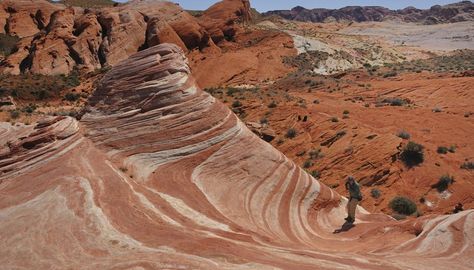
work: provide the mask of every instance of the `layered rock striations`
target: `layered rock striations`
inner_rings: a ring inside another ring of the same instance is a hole
[[[14,126],[6,122],[0,125],[1,160],[0,165],[0,264],[7,269],[66,269],[180,269],[408,269],[412,268],[469,269],[473,266],[474,211],[466,211],[450,216],[431,216],[399,223],[384,215],[367,213],[360,207],[356,227],[347,232],[332,234],[340,226],[345,215],[345,199],[310,176],[279,152],[252,133],[230,110],[196,86],[183,53],[176,45],[163,44],[144,50],[115,66],[101,81],[80,121],[68,117],[51,118],[32,126]]]

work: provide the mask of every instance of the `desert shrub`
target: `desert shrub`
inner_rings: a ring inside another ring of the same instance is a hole
[[[78,71],[74,69],[69,75],[65,77],[64,81],[65,81],[67,87],[75,87],[80,85],[80,75],[79,71]]]
[[[449,150],[447,147],[443,146],[439,146],[437,149],[437,153],[442,154],[447,154]]]
[[[312,164],[311,160],[306,160],[303,164],[303,168],[304,168],[306,169],[311,167],[312,165],[313,167],[313,162]]]
[[[410,139],[411,135],[407,132],[405,131],[401,131],[397,133],[397,135],[398,137],[406,140]]]
[[[232,96],[236,93],[240,91],[239,89],[235,88],[228,88],[226,92],[227,97],[228,96]]]
[[[445,175],[441,176],[436,184],[432,185],[432,188],[435,188],[439,191],[437,192],[442,192],[446,190],[450,184],[451,185],[454,181],[454,179],[452,176],[448,175]]]
[[[77,101],[80,97],[80,95],[76,93],[70,93],[72,92],[68,93],[65,95],[65,99],[68,101],[72,102]]]
[[[378,199],[381,195],[381,191],[379,189],[375,188],[374,187],[371,191],[371,196],[376,199]]]
[[[237,100],[232,103],[232,107],[235,108],[242,107],[242,103],[239,101]]]
[[[416,212],[417,211],[417,207],[415,203],[409,199],[405,197],[399,196],[397,196],[390,201],[389,206],[391,209],[399,214],[406,215],[410,215]]]
[[[297,135],[297,130],[293,128],[289,128],[291,129],[288,129],[285,136],[286,136],[286,137],[291,139],[296,137]]]
[[[272,101],[268,106],[268,108],[276,108],[277,107],[277,103],[274,101]]]
[[[395,71],[391,71],[386,73],[383,75],[383,78],[394,77],[398,75],[399,74]]]
[[[311,150],[309,153],[309,155],[310,159],[314,160],[319,158],[322,157],[321,149],[314,149],[316,150]]]
[[[314,178],[319,179],[321,175],[321,173],[317,170],[313,170],[313,172],[312,170],[310,174],[314,177]]]
[[[345,115],[349,114],[350,112],[348,110],[344,110],[343,113]]]
[[[386,98],[382,100],[382,103],[386,103],[391,105],[389,106],[402,106],[408,103],[407,102],[407,101],[403,99],[399,98]]]
[[[332,117],[331,119],[331,123],[332,122],[336,123],[340,121],[339,120],[337,117]]]
[[[306,153],[306,151],[304,150],[302,151],[301,151],[297,153],[296,152],[296,156],[300,157],[305,155]]]
[[[30,104],[24,108],[23,111],[30,114],[34,112],[37,108],[36,105],[32,104]]]
[[[338,137],[342,137],[346,135],[348,133],[344,130],[337,132],[336,136]]]
[[[20,117],[20,111],[16,110],[14,110],[10,112],[10,116],[12,119],[16,119]]]
[[[451,153],[455,153],[456,151],[456,146],[455,145],[451,145],[448,149],[449,152]]]
[[[402,149],[401,156],[401,160],[409,167],[415,166],[421,164],[424,160],[424,147],[420,144],[411,141]]]
[[[474,170],[474,162],[466,162],[461,165],[461,169],[472,170]]]
[[[438,113],[442,112],[442,109],[438,107],[435,107],[432,111],[436,113]]]

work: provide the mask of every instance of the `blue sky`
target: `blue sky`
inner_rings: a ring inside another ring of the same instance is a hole
[[[356,5],[367,6],[384,6],[393,9],[400,9],[409,6],[414,6],[418,8],[428,8],[434,5],[438,4],[442,5],[462,1],[436,0],[381,0],[377,1],[369,0],[358,0],[356,1],[340,0],[268,0],[250,0],[253,7],[260,11],[265,11],[279,9],[290,9],[295,6],[299,5],[308,8],[340,8],[346,6]],[[179,3],[184,9],[199,10],[203,10],[210,6],[214,3],[219,1],[213,0],[173,0],[173,2]],[[124,3],[124,0],[117,0]]]

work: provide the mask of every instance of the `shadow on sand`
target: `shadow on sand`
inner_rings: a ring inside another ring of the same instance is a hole
[[[341,228],[337,229],[332,233],[335,234],[336,234],[349,231],[351,229],[356,226],[353,223],[345,222],[342,226]]]

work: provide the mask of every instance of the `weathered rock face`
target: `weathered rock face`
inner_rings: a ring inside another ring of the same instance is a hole
[[[215,51],[216,47],[207,29],[195,18],[175,4],[167,1],[136,0],[124,5],[101,9],[91,10],[79,8],[67,8],[44,1],[20,0],[22,1],[5,1],[1,3],[0,16],[0,25],[6,34],[18,36],[24,38],[19,45],[19,52],[2,61],[0,68],[0,72],[17,74],[23,71],[44,74],[67,74],[75,67],[89,71],[95,70],[105,66],[112,66],[126,59],[136,52],[161,43],[172,43],[176,44],[185,50],[202,50],[210,47]],[[226,0],[224,4],[214,6],[205,18],[208,23],[212,18],[212,23],[207,24],[212,31],[220,31],[220,35],[234,35],[236,31],[238,22],[248,21],[250,4],[246,1],[234,0]]]
[[[75,19],[73,35],[77,37],[74,44],[70,48],[70,49],[74,56],[77,64],[82,68],[86,68],[88,70],[93,70],[101,68],[100,53],[100,46],[102,43],[102,29],[95,14],[91,13],[86,13]]]
[[[108,269],[122,268],[257,269],[363,269],[452,268],[455,259],[457,269],[470,269],[473,263],[474,211],[467,211],[451,216],[427,217],[399,223],[384,215],[369,214],[360,208],[356,228],[340,234],[332,234],[344,218],[346,200],[308,175],[271,146],[258,138],[228,109],[196,86],[182,51],[175,45],[159,45],[140,52],[116,66],[106,75],[89,101],[89,107],[79,122],[71,118],[53,118],[33,126],[13,126],[8,123],[0,123],[0,217],[0,262],[3,268],[53,268]]]
[[[2,32],[6,32],[12,35],[20,37],[27,37],[35,34],[46,27],[49,22],[50,17],[52,13],[64,7],[60,5],[56,5],[44,0],[5,0],[0,3],[0,26]]]
[[[464,21],[470,21],[474,20],[474,4],[469,1],[463,1],[458,3],[441,6],[437,5],[425,10],[410,7],[400,10],[391,10],[383,7],[371,6],[366,7],[356,6],[351,6],[338,9],[307,9],[300,6],[294,8],[290,10],[283,10],[269,11],[264,15],[278,15],[286,19],[299,21],[324,22],[328,20],[333,21],[353,21],[357,22],[374,21],[381,21],[389,19],[399,19],[408,22],[412,22],[430,24],[444,23]]]
[[[139,12],[132,10],[121,10],[117,11],[106,11],[99,15],[98,19],[101,25],[105,36],[100,48],[100,55],[104,57],[103,61],[111,65],[114,65],[121,61],[125,60],[130,55],[138,51],[138,50],[145,42],[146,23],[143,17]]]
[[[214,42],[218,43],[225,39],[232,40],[238,31],[241,31],[241,23],[247,23],[251,20],[250,3],[248,0],[225,0],[215,4],[205,11],[200,18],[200,22],[210,34]]]
[[[170,43],[178,45],[181,49],[186,50],[187,48],[185,44],[171,26],[167,22],[162,20],[157,17],[154,17],[148,22],[146,34],[146,39],[147,45],[151,47],[164,43]]]
[[[34,41],[29,58],[26,62],[24,68],[29,70],[34,73],[41,74],[51,74],[55,75],[59,74],[68,73],[73,69],[76,63],[74,59],[74,55],[70,47],[74,42],[75,37],[71,35],[74,25],[74,10],[70,8],[55,12],[51,17],[51,21],[48,25],[45,32],[41,33],[38,38]]]

